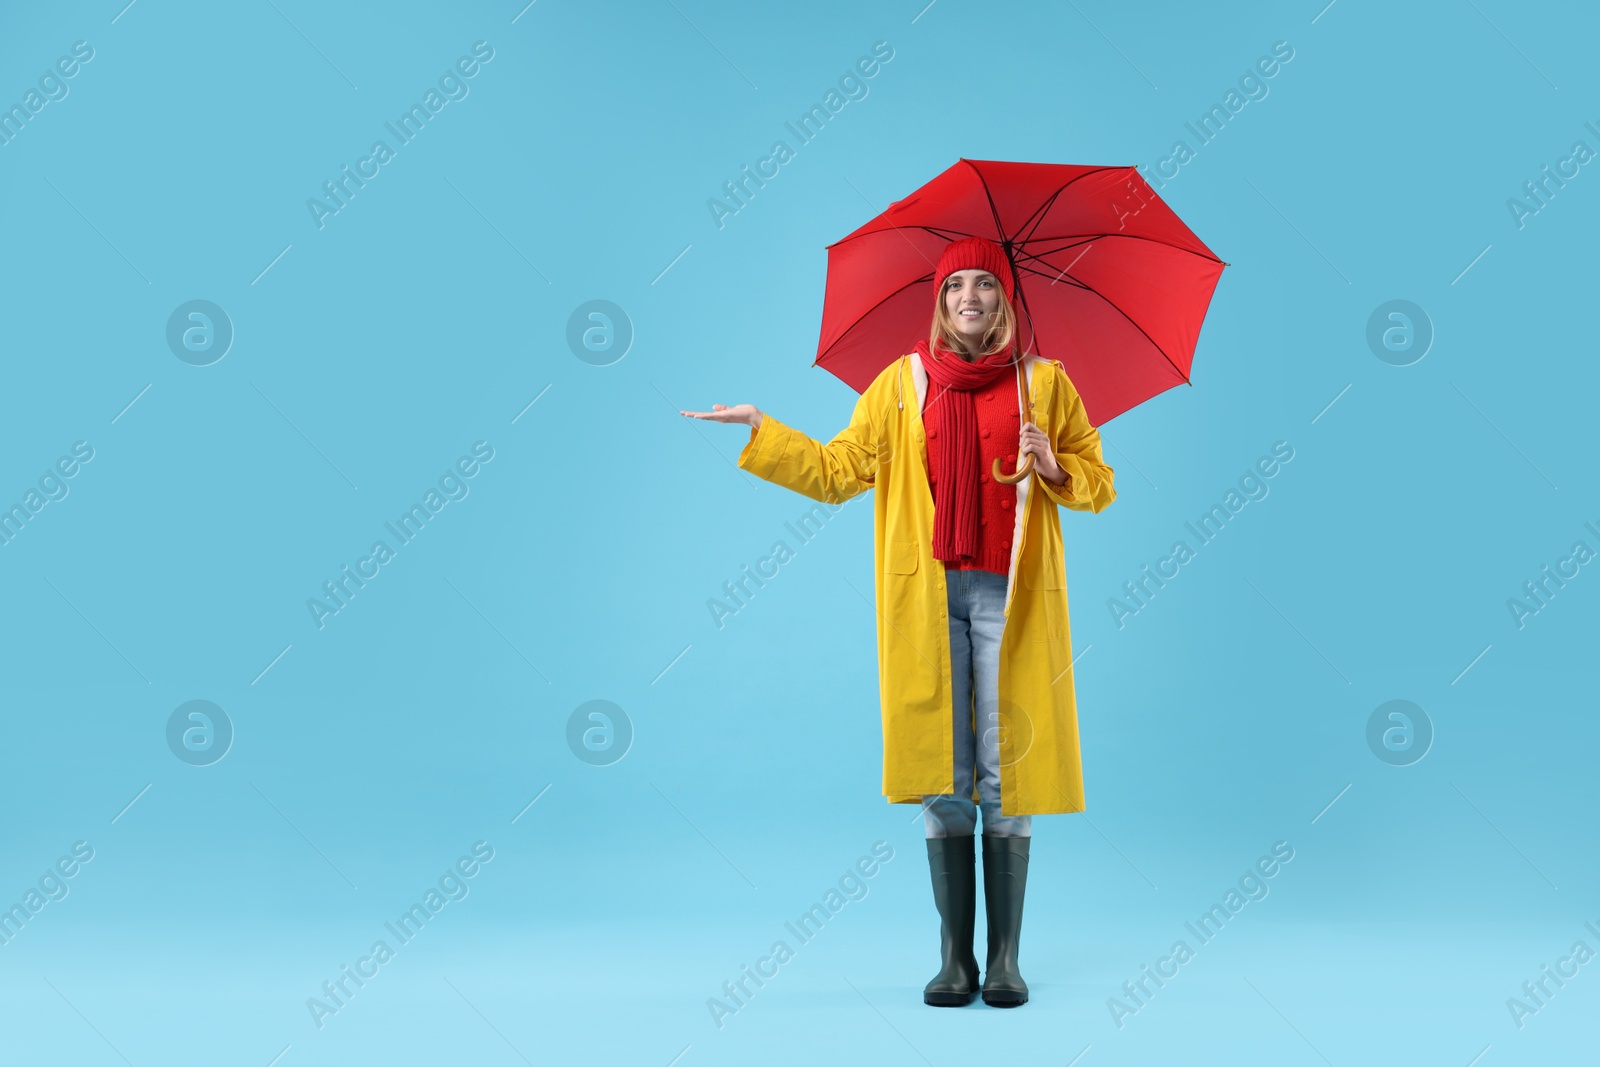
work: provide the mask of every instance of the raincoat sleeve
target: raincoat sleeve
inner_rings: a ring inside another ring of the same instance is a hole
[[[872,416],[877,400],[877,388],[871,388],[857,400],[850,424],[825,445],[764,412],[761,422],[738,457],[738,467],[814,500],[838,504],[874,487],[878,467],[877,438]]]
[[[1081,398],[1065,373],[1052,363],[1056,370],[1056,396],[1050,406],[1050,424],[1046,429],[1053,443],[1058,464],[1067,475],[1067,481],[1060,486],[1053,486],[1040,475],[1038,479],[1048,497],[1061,506],[1074,510],[1098,513],[1115,499],[1114,470],[1103,462],[1099,432],[1088,420]]]

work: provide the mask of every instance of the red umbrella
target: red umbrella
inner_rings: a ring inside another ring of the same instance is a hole
[[[1224,264],[1156,194],[1133,166],[1107,167],[963,159],[844,238],[829,245],[822,333],[815,362],[861,393],[886,366],[927,335],[933,311],[932,276],[939,255],[949,242],[971,236],[985,237],[1005,248],[1014,270],[1023,350],[1061,363],[1081,396],[1090,421],[1097,425],[1178,384],[1188,382],[1199,330]]]

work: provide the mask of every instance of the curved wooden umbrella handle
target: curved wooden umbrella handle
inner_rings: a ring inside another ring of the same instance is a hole
[[[1026,478],[1033,469],[1035,457],[1031,452],[1024,457],[1024,462],[1013,475],[1007,475],[1002,473],[1000,457],[996,457],[993,461],[991,472],[996,481],[1006,485],[1015,484]]]
[[[1035,456],[1029,452],[1013,475],[1002,474],[1000,458],[996,456],[992,463],[991,472],[995,480],[1002,484],[1012,485],[1021,482],[1034,470]],[[1033,407],[1030,396],[1026,389],[1026,377],[1020,359],[1017,364],[1017,379],[1019,403],[1023,410],[1022,417],[1031,422],[1033,417]]]

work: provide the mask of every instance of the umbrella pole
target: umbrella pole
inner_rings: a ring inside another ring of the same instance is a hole
[[[997,482],[1004,484],[1015,484],[1026,478],[1033,470],[1035,458],[1031,453],[1024,457],[1024,461],[1014,474],[1007,475],[1002,472],[1000,458],[996,456],[992,463],[991,474]],[[1025,374],[1021,358],[1017,363],[1017,373],[1019,397],[1019,411],[1024,411],[1024,422],[1032,422],[1033,416],[1031,400],[1025,387]]]
[[[991,473],[995,480],[1002,484],[1015,484],[1026,478],[1033,470],[1035,458],[1030,452],[1014,474],[1007,475],[1002,472],[999,456],[992,461]],[[1021,353],[1017,361],[1019,411],[1024,412],[1025,421],[1032,422],[1032,411],[1031,398],[1027,392],[1023,360],[1028,357],[1026,353]],[[1001,242],[1012,274],[1013,286],[1025,315],[1027,310],[1026,303],[1015,261],[1012,241],[1008,238]],[[1017,326],[1019,349],[1022,323],[1019,315]]]

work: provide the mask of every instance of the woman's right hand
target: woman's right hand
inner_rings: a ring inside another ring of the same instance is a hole
[[[745,424],[755,429],[759,428],[763,415],[753,404],[740,404],[732,406],[713,404],[713,410],[709,412],[694,412],[680,410],[680,414],[689,417],[725,423]]]

